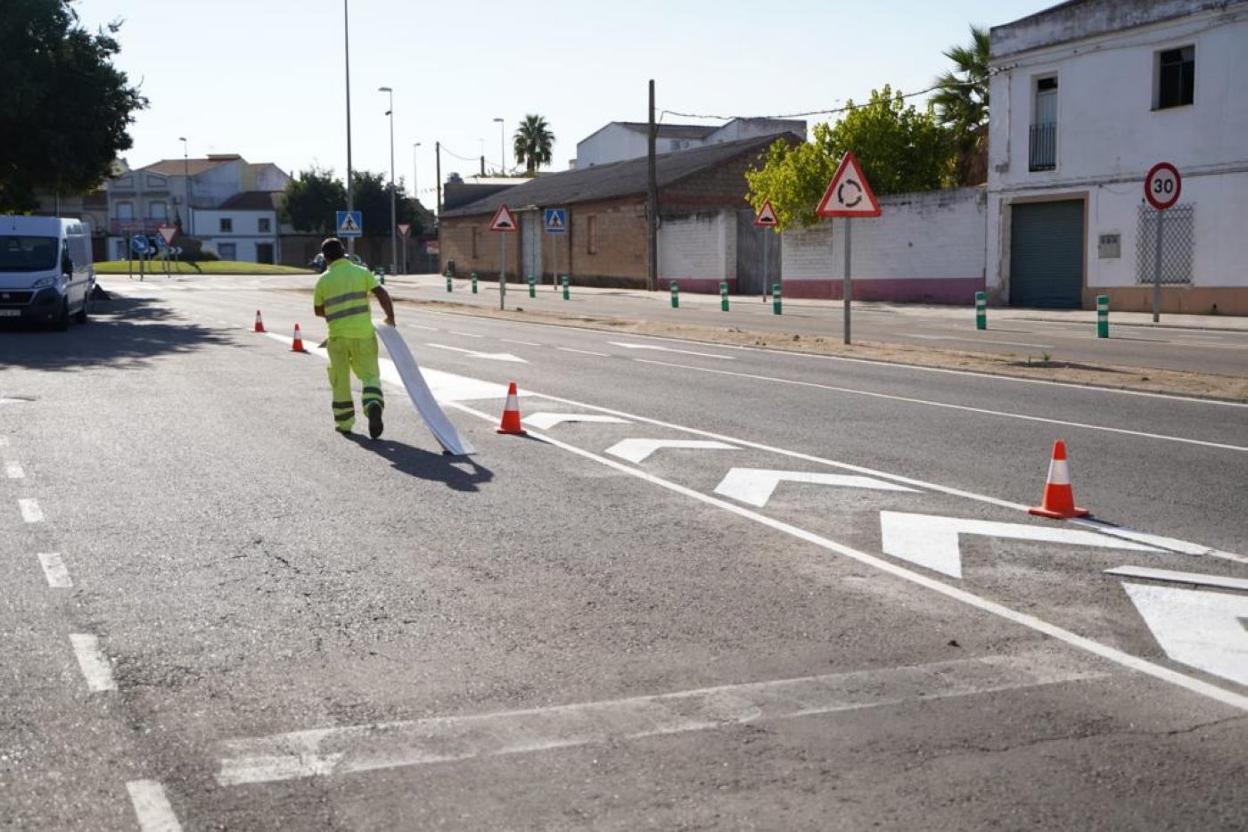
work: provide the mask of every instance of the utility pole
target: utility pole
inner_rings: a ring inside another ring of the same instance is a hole
[[[440,140],[435,143],[436,168],[435,172],[436,178],[436,213],[439,218],[442,208],[442,182],[441,171]]]
[[[649,261],[647,287],[650,291],[658,291],[658,241],[657,237],[658,219],[658,200],[656,160],[657,126],[655,120],[655,83],[652,78],[649,83],[648,172],[647,211]]]
[[[396,273],[398,264],[397,247],[397,221],[394,156],[393,91],[391,87],[385,86],[379,88],[379,92],[386,92],[389,97],[389,107],[385,114],[389,118],[390,138],[390,173],[391,221],[390,225],[391,237],[391,255],[390,274]]]
[[[482,155],[480,158],[480,177],[483,178],[486,176],[485,161],[485,157]]]
[[[193,236],[193,222],[191,218],[189,164],[187,139],[184,137],[178,137],[184,146],[184,180],[185,202],[184,206],[186,229],[187,236]]]
[[[343,0],[344,12],[344,45],[346,96],[347,157],[347,179],[346,183],[348,212],[353,211],[353,174],[351,132],[350,74],[349,47],[349,21],[348,0]],[[347,249],[350,254],[355,254],[355,238],[350,236],[347,240]]]

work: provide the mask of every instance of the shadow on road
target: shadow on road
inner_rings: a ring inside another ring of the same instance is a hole
[[[455,491],[475,492],[479,490],[478,486],[493,479],[492,471],[480,465],[469,457],[456,457],[430,451],[385,438],[373,440],[354,433],[346,437],[361,448],[372,452],[389,461],[395,469],[407,475],[434,482],[442,482]]]
[[[231,343],[227,337],[209,328],[187,321],[159,302],[151,299],[115,297],[109,300],[93,302],[90,321],[86,325],[73,324],[67,332],[56,332],[46,327],[6,324],[0,325],[0,370],[10,367],[55,371],[70,371],[105,365],[121,368],[140,367],[149,359],[165,355],[190,352],[207,346]]]

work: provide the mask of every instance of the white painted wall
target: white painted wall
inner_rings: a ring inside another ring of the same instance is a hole
[[[236,252],[234,259],[247,262],[258,262],[256,246],[265,243],[274,245],[274,262],[280,262],[280,249],[278,245],[278,223],[275,211],[241,210],[196,210],[196,236],[202,239],[206,248],[221,256],[221,244],[234,244]],[[232,220],[232,232],[220,232],[220,221],[223,217]],[[269,218],[271,232],[259,232],[260,218]]]
[[[646,156],[648,152],[647,139],[644,131],[637,131],[612,123],[578,143],[577,148],[576,168],[580,169],[596,165]],[[662,147],[665,143],[660,138],[658,152],[668,152]]]
[[[731,281],[736,279],[736,216],[734,211],[723,210],[696,214],[678,218],[662,218],[658,236],[660,280],[692,281]]]

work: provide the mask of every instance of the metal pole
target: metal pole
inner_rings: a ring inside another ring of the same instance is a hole
[[[353,211],[353,173],[351,129],[350,76],[349,43],[349,17],[348,0],[343,0],[344,20],[344,47],[345,69],[347,145],[347,179],[346,183],[348,212]],[[355,237],[347,237],[347,249],[350,254],[355,254]]]
[[[506,275],[506,242],[507,234],[504,232],[500,232],[501,243],[500,266],[499,288],[500,302],[500,310],[505,309],[504,299],[505,297]]]
[[[1162,264],[1163,252],[1163,230],[1164,210],[1157,210],[1155,261],[1154,281],[1152,293],[1152,314],[1154,323],[1159,322],[1161,299]]]
[[[395,173],[393,107],[393,91],[388,89],[390,106],[389,113],[390,141],[390,164],[391,228],[392,256],[391,271],[392,275],[397,269],[398,264],[397,247],[397,219]]]
[[[188,236],[193,235],[193,221],[191,218],[190,193],[189,162],[187,144],[187,139],[181,136],[180,140],[184,145],[184,181],[185,203],[184,207],[186,215],[184,219],[186,223]]]
[[[762,255],[763,259],[762,273],[763,283],[763,302],[766,303],[766,290],[768,279],[768,238],[770,233],[768,229],[764,228],[763,233]]]
[[[647,206],[648,262],[647,289],[651,291],[658,291],[658,242],[657,238],[658,228],[658,205],[656,159],[657,127],[655,121],[655,81],[651,78],[649,85],[648,163]]]
[[[851,344],[851,317],[852,295],[851,264],[851,219],[846,216],[844,226],[844,265],[843,288],[844,334],[843,340],[846,345]]]
[[[442,209],[442,184],[440,158],[440,140],[435,145],[436,168],[435,172],[436,178],[436,213],[439,217]]]

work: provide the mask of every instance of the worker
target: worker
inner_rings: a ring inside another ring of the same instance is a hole
[[[362,406],[368,421],[370,438],[377,439],[382,435],[384,401],[378,358],[378,343],[370,312],[369,293],[375,294],[385,314],[385,324],[394,326],[394,310],[391,297],[369,270],[348,261],[342,241],[329,237],[320,246],[328,267],[316,283],[314,294],[314,314],[327,320],[329,335],[326,346],[329,357],[329,373],[335,429],[343,435],[350,434],[356,418],[351,386],[351,372],[361,379],[362,386]]]

